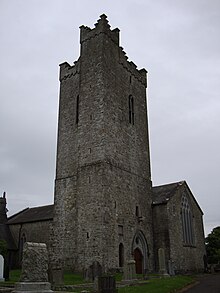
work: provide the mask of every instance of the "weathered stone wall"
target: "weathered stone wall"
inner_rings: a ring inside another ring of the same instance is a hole
[[[47,220],[49,221],[44,221],[34,222],[19,224],[13,224],[9,225],[12,234],[16,244],[19,249],[19,245],[20,237],[24,234],[25,234],[26,240],[30,242],[42,242],[47,244],[48,245],[49,244],[50,226],[52,222],[52,220]]]
[[[119,33],[117,29],[111,31],[106,19],[103,15],[95,29],[81,27],[81,56],[73,67],[65,63],[61,65],[60,78],[61,83],[58,136],[57,159],[57,169],[55,187],[55,202],[53,255],[52,259],[61,259],[66,267],[83,270],[89,266],[96,260],[106,269],[119,267],[118,253],[119,243],[123,243],[125,250],[125,257],[128,261],[132,256],[132,241],[137,230],[142,230],[147,240],[151,256],[148,265],[151,270],[153,261],[152,226],[151,201],[151,184],[147,116],[146,93],[146,70],[137,70],[133,62],[128,62],[125,54],[119,46]],[[129,108],[128,104],[129,94],[134,97],[134,125],[129,122]],[[136,210],[137,205],[143,215],[141,223],[137,219]],[[118,225],[123,226],[123,235],[119,236]],[[77,117],[77,98],[78,102],[78,120]]]
[[[186,184],[183,184],[166,204],[155,205],[153,208],[154,238],[155,256],[156,270],[158,270],[158,260],[156,252],[160,248],[165,248],[166,266],[168,270],[168,261],[171,260],[174,269],[176,273],[184,273],[192,271],[196,272],[200,272],[204,271],[204,265],[203,258],[205,254],[204,236],[203,225],[202,212]],[[181,199],[184,192],[186,193],[189,201],[193,217],[192,219],[195,241],[194,245],[185,245],[183,242],[183,233],[181,217]]]
[[[183,185],[176,197],[173,197],[167,206],[167,210],[168,214],[170,231],[170,257],[174,264],[174,268],[177,272],[198,271],[204,271],[204,263],[203,258],[206,253],[205,251],[202,213],[195,200],[191,193],[186,186]],[[192,220],[193,226],[193,232],[195,239],[195,245],[187,245],[189,246],[183,244],[183,234],[181,218],[181,213],[180,215],[181,207],[181,199],[183,192],[186,192],[191,208],[193,216]]]
[[[170,235],[168,218],[167,209],[167,205],[165,204],[161,204],[159,205],[153,206],[153,229],[154,245],[155,265],[155,269],[158,273],[159,269],[159,265],[158,252],[160,248],[163,248],[165,252],[166,264],[167,268],[168,266],[168,261],[170,258],[170,248],[169,250],[170,244]]]

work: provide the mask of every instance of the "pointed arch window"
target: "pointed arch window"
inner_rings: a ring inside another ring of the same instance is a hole
[[[134,125],[134,100],[132,95],[129,95],[129,123]]]
[[[20,259],[20,263],[22,261],[23,251],[24,244],[27,240],[26,234],[24,233],[22,233],[22,235],[20,237],[19,253]]]
[[[193,220],[192,213],[188,199],[185,194],[182,196],[181,205],[181,215],[182,227],[183,239],[183,243],[186,245],[192,246],[195,245],[195,240],[193,228]]]

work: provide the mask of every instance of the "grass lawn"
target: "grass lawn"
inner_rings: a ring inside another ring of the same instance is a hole
[[[65,272],[64,275],[64,284],[67,285],[74,285],[79,284],[86,283],[81,274],[78,274],[70,272]]]
[[[129,287],[119,288],[118,292],[121,293],[171,293],[176,292],[176,290],[180,289],[193,282],[194,278],[189,276],[176,276],[174,277],[167,278],[153,279],[149,280],[147,284],[145,285]]]
[[[19,282],[20,277],[21,273],[21,270],[11,270],[9,274],[9,280],[4,282],[2,282],[0,283],[2,287],[3,286],[6,285],[6,286],[8,285],[12,285],[17,282]]]
[[[174,276],[176,277],[158,278],[151,279],[145,282],[147,283],[139,286],[129,286],[117,289],[119,293],[173,293],[191,283],[196,279],[190,276]],[[85,283],[82,275],[78,274],[74,274],[71,272],[65,272],[64,277],[64,285],[75,285]],[[1,285],[9,285],[19,281],[21,270],[11,270],[10,273],[10,280],[2,283]],[[116,274],[116,280],[120,282],[122,274]],[[79,292],[83,289],[78,289],[74,292]]]

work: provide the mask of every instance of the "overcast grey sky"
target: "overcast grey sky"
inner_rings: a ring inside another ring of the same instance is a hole
[[[220,97],[220,0],[117,0],[112,1],[54,0],[0,0],[0,105],[0,192],[7,191],[9,215],[27,207],[52,204],[54,183],[59,84],[58,80],[59,64],[66,61],[71,64],[79,57],[79,26],[83,24],[92,27],[102,13],[106,14],[112,28],[119,27],[121,34],[121,44],[128,56],[137,66],[148,70],[148,108],[150,135],[152,178],[154,186],[182,180],[186,180],[205,214],[204,219],[206,233],[216,226],[220,224]]]

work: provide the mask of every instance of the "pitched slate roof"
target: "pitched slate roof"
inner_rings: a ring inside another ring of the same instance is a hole
[[[168,202],[173,195],[175,195],[176,192],[179,187],[186,183],[185,181],[179,181],[181,182],[177,182],[163,185],[153,187],[152,189],[153,193],[153,205],[162,204],[164,204]]]
[[[52,220],[53,218],[53,213],[54,205],[46,205],[48,206],[43,206],[31,208],[27,208],[16,214],[8,218],[7,224],[15,224],[40,221]]]
[[[171,198],[173,196],[177,193],[175,192],[184,185],[186,185],[185,186],[191,195],[192,198],[197,206],[201,212],[202,216],[203,214],[203,212],[197,201],[194,196],[189,187],[186,181],[179,181],[181,182],[177,182],[163,185],[159,186],[156,186],[152,188],[153,194],[153,200],[152,205],[166,204]]]

